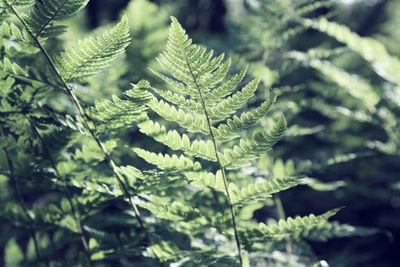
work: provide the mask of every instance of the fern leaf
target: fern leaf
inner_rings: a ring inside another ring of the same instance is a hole
[[[112,96],[112,100],[100,100],[95,102],[95,107],[90,109],[88,113],[94,120],[105,125],[109,128],[113,129],[122,127],[123,126],[139,120],[142,116],[142,112],[147,109],[146,104],[153,96],[145,90],[142,90],[149,87],[148,81],[141,81],[137,84],[132,84],[133,88],[125,92],[124,94],[127,99],[125,100],[121,99],[116,96]]]
[[[204,95],[204,99],[206,103],[216,103],[223,98],[232,93],[232,92],[239,84],[243,79],[245,76],[248,67],[244,67],[239,73],[235,75],[225,82],[224,82],[219,86],[213,90]]]
[[[174,150],[182,150],[186,154],[192,156],[199,157],[208,160],[212,161],[216,161],[215,152],[212,141],[194,140],[196,141],[191,142],[189,138],[186,134],[181,135],[175,130],[169,131],[162,125],[147,118],[147,120],[139,124],[140,131],[147,135],[152,137],[157,141],[166,145]]]
[[[150,152],[140,148],[134,148],[135,153],[142,158],[148,162],[157,166],[161,169],[164,170],[195,171],[201,170],[201,166],[199,162],[192,160],[182,155],[178,157],[179,156],[175,155],[170,156],[167,154],[164,155],[160,153],[158,154]]]
[[[53,37],[58,35],[64,32],[66,26],[54,25],[54,21],[64,20],[72,17],[87,4],[88,0],[44,0],[40,1],[36,1],[35,5],[30,11],[28,15],[25,20],[32,33],[37,37]]]
[[[177,94],[172,92],[168,90],[161,90],[154,88],[151,89],[154,91],[159,95],[168,101],[178,106],[183,109],[187,109],[188,110],[196,113],[200,113],[204,111],[201,104],[191,99],[187,99],[183,96],[181,94]]]
[[[26,75],[26,71],[22,69],[19,65],[14,62],[11,62],[9,58],[5,56],[3,62],[0,61],[0,72],[4,72],[8,74],[14,74],[24,76]]]
[[[5,1],[8,5],[17,6],[31,6],[35,4],[35,0],[5,0]]]
[[[223,54],[213,58],[213,50],[207,52],[205,47],[192,44],[185,31],[174,17],[171,17],[172,22],[168,42],[165,51],[157,59],[160,64],[172,74],[174,78],[178,80],[177,82],[165,76],[165,75],[161,77],[174,87],[186,90],[189,95],[194,98],[199,98],[198,90],[205,94],[209,92],[214,86],[223,80],[231,64],[230,60],[223,62],[224,55]]]
[[[246,112],[240,115],[240,117],[235,115],[232,119],[228,119],[226,123],[221,123],[213,132],[216,139],[222,141],[226,141],[238,137],[238,132],[242,130],[247,129],[253,126],[269,111],[276,100],[276,95],[271,95],[268,99],[263,102],[259,107],[251,111]]]
[[[340,42],[344,43],[351,49],[362,56],[366,60],[371,63],[374,68],[376,73],[387,80],[400,85],[400,60],[394,56],[390,56],[385,47],[381,43],[376,40],[371,38],[361,37],[357,34],[353,32],[347,27],[327,20],[323,18],[318,20],[303,19],[304,24],[327,34]]]
[[[290,234],[312,227],[316,225],[327,221],[331,217],[337,213],[341,208],[337,208],[328,211],[318,216],[311,214],[309,216],[292,218],[290,217],[285,220],[281,219],[278,223],[271,223],[267,224],[261,223],[256,228],[250,229],[240,233],[242,236],[243,240],[254,240],[252,241],[260,240],[260,241],[266,238],[271,238],[280,240],[284,238],[286,234]]]
[[[166,120],[176,122],[182,127],[186,128],[190,132],[199,132],[205,134],[209,134],[209,130],[205,116],[198,115],[197,113],[188,113],[183,110],[170,105],[162,100],[158,101],[155,97],[147,104],[150,108]]]
[[[287,189],[296,186],[301,183],[301,179],[296,177],[288,176],[290,177],[276,178],[269,180],[263,180],[263,181],[248,185],[240,190],[237,188],[235,184],[231,183],[229,186],[229,190],[232,200],[234,204],[241,204],[250,200],[254,200],[268,198],[273,194]]]
[[[270,150],[274,144],[280,140],[283,136],[285,132],[287,125],[286,121],[283,115],[282,115],[278,122],[274,125],[273,129],[269,132],[264,132],[258,133],[251,139],[241,139],[239,145],[235,145],[232,149],[225,149],[224,153],[220,155],[221,162],[225,168],[229,169],[234,169],[239,167],[248,165],[248,161],[257,158],[258,154],[264,153]]]
[[[130,41],[128,22],[125,15],[120,22],[102,36],[98,38],[89,38],[81,41],[71,49],[62,54],[58,61],[58,65],[62,75],[66,82],[69,82],[82,79],[94,75],[102,69],[108,67],[110,62],[118,55],[124,52]]]
[[[8,23],[4,21],[3,21],[0,27],[0,33],[3,38],[18,41],[32,45],[33,45],[33,42],[30,35],[29,35],[25,29],[20,29],[13,23]]]
[[[375,228],[354,226],[346,224],[342,224],[335,222],[324,221],[314,225],[310,227],[294,233],[293,237],[294,239],[303,238],[316,241],[327,241],[328,239],[355,236],[367,236],[375,234],[383,231]]]
[[[237,92],[231,96],[222,100],[216,106],[207,108],[209,116],[213,123],[215,123],[224,120],[234,113],[240,108],[247,103],[249,99],[253,96],[259,84],[259,80],[254,80],[241,89],[243,90]]]
[[[306,55],[300,52],[292,52],[291,56],[302,62],[302,63],[312,67],[318,70],[327,77],[328,77],[334,81],[343,88],[347,90],[349,94],[356,98],[360,100],[367,106],[369,110],[373,111],[375,110],[375,106],[379,101],[380,97],[366,81],[356,75],[349,73],[339,68],[334,66],[327,61],[323,61],[313,58],[308,59]]]

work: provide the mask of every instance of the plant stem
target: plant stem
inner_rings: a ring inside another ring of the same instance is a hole
[[[278,213],[280,219],[285,220],[286,220],[286,217],[285,212],[283,207],[282,202],[279,196],[279,192],[274,195],[274,200]],[[289,256],[290,255],[292,254],[292,250],[290,238],[291,237],[287,236],[285,237],[286,241],[286,247],[285,245],[286,252]],[[271,169],[270,171],[272,179],[274,176],[273,165],[274,167],[274,159],[272,153],[271,151]]]
[[[222,178],[223,178],[224,186],[228,202],[230,210],[232,223],[233,226],[235,239],[237,247],[240,266],[243,266],[243,262],[239,237],[237,228],[235,212],[230,195],[226,176],[224,167],[223,167],[219,158],[217,144],[216,140],[212,131],[212,127],[210,119],[207,112],[206,105],[196,78],[193,72],[186,55],[185,56],[186,62],[188,66],[191,75],[193,79],[200,97],[201,105],[202,105],[207,122],[210,134],[211,139],[213,143],[217,163],[221,172]]]
[[[38,130],[32,121],[28,116],[25,116],[28,121],[30,125],[32,130],[40,141],[46,155],[49,159],[52,167],[55,171],[56,177],[63,182],[63,190],[71,209],[71,215],[72,215],[77,227],[78,233],[80,235],[81,241],[85,251],[86,256],[90,266],[94,266],[91,260],[91,255],[88,243],[82,228],[80,218],[76,211],[75,207],[72,201],[72,196],[68,188],[68,184],[66,178],[61,175],[53,158],[51,154],[49,149],[43,139]]]
[[[141,228],[144,233],[146,238],[151,245],[153,243],[150,235],[146,228],[143,220],[140,215],[139,211],[136,205],[133,201],[128,191],[128,189],[123,182],[123,177],[118,171],[117,166],[112,159],[104,145],[99,139],[88,123],[90,119],[85,112],[73,90],[67,84],[56,67],[53,61],[45,49],[39,41],[37,37],[31,32],[29,28],[16,9],[8,4],[3,0],[3,2],[15,15],[24,27],[44,56],[59,81],[76,107],[85,127],[103,153],[106,161],[113,171],[118,182],[125,196],[128,200],[133,210]],[[164,266],[157,255],[156,256],[159,261],[161,266]]]
[[[18,200],[24,212],[26,217],[29,221],[27,223],[31,237],[32,237],[34,244],[35,251],[38,262],[41,257],[40,251],[37,239],[35,230],[33,226],[34,221],[33,220],[33,219],[30,215],[26,204],[23,197],[21,189],[19,185],[19,182],[14,172],[14,167],[8,151],[6,147],[2,147],[5,154],[9,168],[10,174],[10,176],[13,182],[15,190],[17,194]],[[2,136],[4,136],[3,128],[1,126],[0,131]],[[47,258],[46,262],[46,266],[50,266],[50,265]]]

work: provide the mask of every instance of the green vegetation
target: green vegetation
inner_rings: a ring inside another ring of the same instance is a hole
[[[144,0],[132,0],[122,12],[119,21],[88,33],[84,28],[84,10],[89,0],[0,0],[0,209],[0,237],[2,265],[12,266],[329,266],[395,266],[390,249],[398,240],[397,217],[389,213],[374,212],[383,203],[391,203],[392,211],[400,206],[398,172],[400,138],[398,118],[400,114],[400,59],[376,38],[363,37],[333,19],[340,5],[330,1],[251,1],[242,3],[226,2],[228,9],[226,24],[234,34],[220,41],[212,35],[205,45],[196,44],[174,15],[184,3],[157,4]],[[320,249],[338,241],[339,248]],[[207,33],[201,32],[194,38],[201,40]]]

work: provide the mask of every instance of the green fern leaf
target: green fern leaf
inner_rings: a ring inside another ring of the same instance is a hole
[[[278,122],[274,125],[273,129],[269,132],[262,132],[255,134],[252,139],[241,139],[239,145],[235,145],[232,149],[225,149],[223,154],[220,154],[221,162],[225,168],[229,169],[234,169],[239,167],[248,165],[250,160],[256,159],[259,154],[264,153],[270,150],[274,144],[280,140],[283,136],[285,132],[287,125],[286,121],[283,115],[282,115]]]
[[[157,165],[160,169],[165,170],[194,171],[201,170],[201,166],[199,162],[194,161],[182,155],[178,157],[179,156],[175,155],[169,156],[168,154],[164,155],[160,153],[158,154],[150,152],[140,148],[134,148],[135,153],[139,156],[144,159],[148,162],[152,164]]]
[[[276,178],[269,180],[263,180],[263,181],[248,185],[240,190],[235,185],[231,183],[229,186],[229,190],[232,200],[234,204],[243,204],[243,203],[251,200],[255,200],[269,198],[273,194],[287,189],[295,186],[301,183],[301,179],[297,177],[293,177],[289,176],[290,177]]]
[[[191,99],[186,99],[183,95],[174,93],[168,90],[161,90],[154,88],[151,89],[154,91],[159,95],[168,101],[178,106],[183,109],[186,109],[195,113],[199,113],[203,112],[203,109],[201,104]]]
[[[271,95],[267,100],[262,103],[259,107],[251,111],[246,112],[242,114],[238,118],[235,114],[232,119],[228,119],[226,123],[221,123],[213,132],[216,139],[222,142],[230,140],[239,136],[238,132],[249,128],[253,126],[269,111],[276,100],[276,95]]]
[[[230,66],[231,62],[230,60],[223,62],[224,55],[212,58],[213,54],[211,49],[208,53],[204,47],[192,44],[185,31],[174,17],[171,17],[172,22],[168,41],[166,49],[157,59],[160,64],[172,74],[177,81],[168,78],[164,75],[161,76],[165,81],[180,91],[184,91],[192,97],[192,98],[199,99],[199,95],[198,90],[205,94],[210,91],[210,89],[223,80]]]
[[[362,56],[366,60],[371,63],[374,68],[376,73],[385,79],[400,85],[400,59],[390,55],[382,44],[376,40],[371,38],[361,37],[357,34],[353,32],[347,27],[327,20],[323,18],[323,19],[316,20],[304,19],[303,22],[306,25],[325,33],[341,42],[346,44],[351,49]]]
[[[322,214],[318,216],[311,214],[309,216],[292,218],[290,217],[285,220],[281,219],[278,223],[271,223],[267,224],[261,223],[256,227],[252,229],[249,229],[240,233],[243,240],[261,241],[266,238],[271,238],[279,240],[283,239],[287,234],[292,234],[299,231],[306,229],[327,221],[331,217],[337,213],[341,208],[336,208]]]
[[[245,67],[237,74],[225,82],[224,82],[219,86],[213,90],[204,95],[204,100],[208,103],[217,103],[223,98],[232,93],[232,92],[239,84],[242,81],[245,76],[247,69],[247,67]]]
[[[259,83],[259,80],[254,80],[247,84],[242,90],[237,92],[231,96],[222,100],[216,105],[207,109],[207,111],[212,122],[215,123],[227,119],[230,115],[234,113],[240,108],[247,103],[250,98],[253,97]]]
[[[370,111],[375,111],[375,105],[380,101],[380,97],[366,81],[356,75],[349,73],[331,64],[327,61],[323,61],[313,58],[308,59],[306,55],[300,52],[292,52],[291,56],[302,62],[302,63],[312,67],[318,70],[327,77],[328,77],[334,81],[343,88],[347,90],[350,95],[362,101]]]
[[[36,1],[35,5],[30,11],[28,15],[25,19],[28,26],[33,34],[37,37],[53,37],[58,35],[64,32],[66,26],[54,25],[54,21],[64,20],[72,17],[87,4],[88,0],[43,0],[41,1]]]
[[[166,120],[176,122],[182,127],[186,129],[190,132],[199,132],[205,134],[209,134],[209,131],[205,115],[199,115],[196,113],[188,113],[183,110],[170,105],[162,100],[158,101],[155,97],[148,103],[148,106]]]
[[[71,49],[63,53],[58,60],[58,66],[61,71],[62,76],[66,82],[69,82],[82,79],[94,75],[102,69],[108,67],[110,62],[120,54],[124,52],[130,41],[127,17],[123,17],[121,21],[110,30],[98,38],[89,38],[81,41]]]
[[[212,161],[216,161],[215,152],[212,141],[194,140],[196,141],[191,142],[189,138],[186,134],[181,135],[175,130],[169,131],[162,125],[149,119],[148,119],[139,124],[140,131],[147,135],[152,137],[157,141],[166,145],[174,150],[182,150],[186,154],[192,156],[199,157],[208,160]]]
[[[95,102],[95,107],[91,108],[88,113],[92,119],[110,129],[116,129],[140,120],[143,117],[142,112],[147,109],[146,104],[153,96],[145,90],[149,85],[147,81],[141,81],[137,84],[132,84],[133,88],[125,92],[124,93],[126,100],[121,99],[116,96],[112,96],[112,101],[106,99]]]
[[[8,5],[15,6],[30,6],[34,5],[36,1],[34,0],[7,0],[5,1]]]

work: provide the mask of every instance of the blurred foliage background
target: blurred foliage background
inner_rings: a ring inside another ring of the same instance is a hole
[[[88,87],[92,89],[77,88],[77,95],[88,104],[93,104],[95,99],[106,98],[114,94],[118,95],[140,79],[148,79],[154,87],[164,86],[149,70],[159,68],[155,60],[156,55],[164,48],[168,34],[169,16],[177,17],[194,41],[220,52],[232,56],[237,70],[248,64],[250,76],[261,78],[262,85],[253,104],[258,103],[272,92],[278,93],[278,100],[271,116],[276,117],[281,111],[288,118],[289,132],[273,151],[248,171],[288,172],[306,176],[309,183],[281,193],[280,197],[286,216],[304,215],[310,213],[321,213],[326,210],[344,205],[345,209],[336,216],[337,220],[347,224],[377,228],[383,231],[369,236],[335,238],[326,242],[310,242],[310,246],[319,258],[327,260],[331,266],[400,266],[399,250],[400,246],[400,176],[399,129],[400,97],[391,91],[391,84],[358,53],[315,28],[306,26],[307,18],[315,19],[326,18],[346,26],[363,37],[371,37],[380,41],[391,55],[400,57],[399,0],[338,0],[334,1],[270,0],[167,0],[163,1],[133,0],[91,0],[83,12],[69,21],[70,28],[62,37],[62,42],[55,42],[54,47],[70,47],[75,40],[81,39],[93,30],[100,32],[124,14],[128,16],[133,40],[125,55],[113,63],[112,67],[90,79]],[[18,229],[1,222],[0,237],[1,256],[6,255],[5,251],[18,250],[17,241],[21,242]],[[130,144],[143,144],[154,151],[162,150],[133,128],[119,134]],[[254,208],[253,217],[260,222],[270,217],[278,217],[278,212],[273,204]],[[61,111],[72,107],[61,105],[64,95],[52,93],[51,107]],[[0,175],[0,202],[7,199],[9,192],[5,179]],[[127,151],[117,151],[116,155],[122,163],[128,160]],[[10,264],[19,258],[2,258]],[[32,255],[32,244],[26,244],[30,249]],[[17,251],[11,255],[20,255]]]

